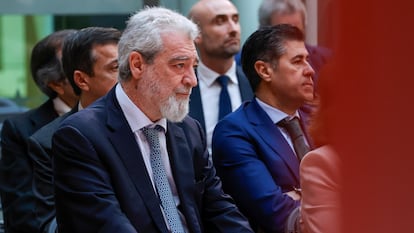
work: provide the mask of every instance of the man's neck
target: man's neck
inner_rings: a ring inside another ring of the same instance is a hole
[[[201,60],[205,66],[219,74],[225,74],[232,66],[234,61],[234,57],[230,57],[232,58],[221,59],[217,58],[201,58]]]

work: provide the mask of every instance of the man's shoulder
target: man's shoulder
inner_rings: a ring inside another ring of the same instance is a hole
[[[33,140],[38,142],[42,144],[46,144],[49,141],[51,141],[51,139],[54,133],[58,128],[61,122],[65,119],[67,115],[63,115],[55,119],[42,127],[34,133],[33,134],[30,138],[32,138],[29,140]]]
[[[234,111],[225,116],[222,120],[217,123],[217,125],[236,125],[240,126],[245,125],[249,121],[247,114],[252,111],[251,106],[252,108],[252,101],[248,100],[249,101],[245,101]]]
[[[49,111],[53,111],[53,112],[57,117],[57,113],[55,113],[53,107],[53,105],[49,100],[44,103],[36,108],[27,111],[8,118],[4,120],[3,126],[3,130],[7,132],[11,129],[10,128],[14,129],[18,131],[28,132],[31,135],[32,131],[37,130],[36,126],[33,123],[33,119],[38,117],[42,117],[43,113]],[[50,119],[40,119],[43,121],[47,121]],[[49,108],[52,107],[52,109]]]

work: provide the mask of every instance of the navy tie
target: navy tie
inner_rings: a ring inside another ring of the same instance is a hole
[[[224,116],[232,112],[232,109],[231,102],[227,87],[229,77],[225,75],[221,75],[216,79],[219,84],[221,85],[221,89],[219,103],[219,113],[218,120],[222,119]]]
[[[292,141],[293,146],[296,154],[299,160],[299,162],[310,149],[307,143],[306,144],[306,139],[299,121],[298,117],[295,117],[290,120],[286,118],[278,122],[277,125],[286,129]]]
[[[162,162],[160,145],[158,135],[159,131],[163,130],[161,126],[157,125],[156,127],[152,128],[146,127],[142,129],[142,130],[148,141],[150,146],[150,157],[151,165],[153,172],[153,176],[156,188],[166,217],[172,233],[184,233],[183,226],[180,220],[177,208],[174,201],[171,189],[169,184],[164,166]]]

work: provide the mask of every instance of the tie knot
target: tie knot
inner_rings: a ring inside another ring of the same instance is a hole
[[[229,77],[226,75],[222,75],[220,76],[216,79],[219,84],[223,87],[226,87],[228,83]]]
[[[285,118],[278,122],[277,125],[281,127],[286,129],[293,138],[294,139],[299,136],[303,135],[303,134],[298,117],[296,117],[296,116],[288,120],[288,117]]]
[[[299,122],[299,121],[298,117],[295,116],[291,118],[287,117],[284,118],[277,123],[277,125],[282,126],[280,127],[284,127],[289,124],[293,124],[295,121],[295,123],[298,122]]]
[[[304,134],[298,117],[294,117],[290,120],[286,118],[278,122],[277,125],[285,129],[289,135],[294,148],[296,154],[299,160],[300,161],[303,157],[310,149]]]
[[[145,126],[147,127],[142,128],[142,131],[148,140],[148,141],[153,142],[154,142],[155,138],[158,138],[158,133],[162,131],[164,129],[159,125],[155,125],[155,127]]]

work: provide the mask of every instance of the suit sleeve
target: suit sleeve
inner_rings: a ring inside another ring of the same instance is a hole
[[[132,233],[137,232],[131,223],[121,210],[113,189],[110,176],[105,165],[100,160],[99,155],[91,141],[87,138],[78,130],[70,126],[64,126],[57,130],[53,138],[52,150],[54,155],[55,200],[56,204],[56,215],[59,233],[84,232],[98,232],[111,233],[115,232]]]
[[[265,232],[283,232],[286,219],[291,211],[299,205],[299,201],[295,201],[291,198],[283,193],[281,185],[275,182],[276,177],[273,177],[269,170],[278,168],[270,168],[262,160],[265,153],[260,145],[263,141],[258,136],[254,136],[245,129],[240,122],[237,122],[232,119],[226,118],[217,124],[213,136],[213,160],[219,176],[222,179],[224,190],[232,196],[240,209],[251,221],[253,227],[260,227]]]
[[[47,232],[47,228],[50,222],[54,219],[55,215],[55,208],[53,182],[52,159],[51,148],[46,146],[40,142],[36,137],[32,135],[28,140],[28,153],[33,165],[33,174],[32,189],[35,199],[36,219],[40,226],[41,232]],[[51,137],[47,139],[51,141]]]

